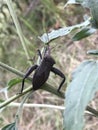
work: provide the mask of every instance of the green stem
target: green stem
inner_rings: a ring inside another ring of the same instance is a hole
[[[12,67],[8,66],[8,65],[1,62],[0,61],[0,66],[4,69],[13,73],[21,77],[25,76],[23,75],[25,74],[21,72]]]
[[[12,0],[6,0],[6,4],[7,4],[11,15],[17,30],[18,35],[20,39],[22,45],[26,55],[27,59],[30,59],[27,49],[26,49],[24,36],[21,29],[17,16],[15,12],[15,10],[12,5],[13,5]]]
[[[17,94],[14,96],[10,98],[4,102],[0,104],[0,109],[6,106],[15,100],[19,98],[32,90],[32,87],[28,87],[30,88],[25,89],[22,94]]]
[[[6,101],[0,104],[0,108],[3,108],[4,107],[13,101],[27,93],[32,90],[32,86],[24,90],[22,94],[18,95],[16,95],[10,98]],[[40,88],[43,89],[58,96],[61,98],[64,98],[64,93],[60,92],[61,93],[57,92],[57,89],[52,87],[52,86],[46,83]],[[5,69],[21,77],[23,77],[25,74],[7,65],[1,62],[0,61],[0,66]],[[28,77],[30,78],[26,78],[31,81],[32,81],[32,78]]]
[[[27,93],[31,91],[32,91],[32,86],[24,90],[22,94],[18,95],[16,95],[10,98],[6,101],[0,104],[0,109],[4,107],[13,101]],[[40,88],[54,94],[58,96],[63,99],[65,98],[64,94],[65,93],[61,92],[60,93],[56,91],[58,90],[56,89],[50,85],[46,83]],[[21,77],[23,77],[25,74],[7,65],[1,62],[0,61],[0,66],[5,69]],[[94,109],[88,106],[87,106],[86,110],[94,114],[95,116],[98,115],[98,111],[97,111]],[[31,81],[32,81],[32,78],[28,77],[30,78],[26,78]]]
[[[23,104],[24,104],[27,98],[29,98],[29,96],[33,93],[31,92],[27,94],[26,94],[21,103],[20,107],[19,107],[15,117],[16,127],[17,129],[19,125],[18,126],[19,118],[21,116],[22,112],[21,112],[23,108]]]
[[[97,111],[89,106],[87,106],[86,110],[94,114],[94,116],[98,117],[98,111]]]

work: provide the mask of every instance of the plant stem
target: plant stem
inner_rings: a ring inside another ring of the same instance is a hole
[[[89,106],[87,106],[86,110],[94,114],[94,116],[98,117],[98,111],[97,111]]]
[[[16,95],[12,97],[0,104],[0,109],[6,106],[12,102],[13,101],[24,95],[32,90],[32,87],[28,87],[30,88],[25,89],[22,94],[16,94]]]
[[[21,77],[25,76],[24,75],[24,73],[23,73],[12,67],[11,67],[4,63],[0,62],[0,66],[4,69],[13,73]]]
[[[13,101],[27,93],[32,90],[32,86],[24,90],[22,94],[16,95],[10,98],[8,98],[10,99],[0,104],[0,108],[3,108],[4,107]],[[61,98],[64,98],[64,93],[60,92],[61,93],[57,92],[56,88],[54,88],[50,85],[46,83],[40,88],[43,89],[58,96]],[[1,62],[0,61],[0,66],[8,71],[9,71],[21,77],[23,77],[25,74],[7,65]],[[26,78],[30,81],[32,81],[32,78],[28,77],[30,78]]]
[[[6,0],[6,3],[8,7],[13,20],[16,27],[17,31],[19,37],[24,50],[26,55],[27,59],[30,59],[27,49],[25,45],[25,41],[24,36],[22,32],[22,30],[19,23],[17,16],[15,12],[15,10],[12,5],[13,5],[12,0]]]
[[[54,94],[58,96],[59,96],[59,97],[64,99],[65,97],[63,92],[59,92],[61,93],[57,92],[57,90],[55,88],[50,85],[46,83],[39,89],[42,89]],[[13,96],[14,97],[8,98],[10,99],[0,104],[0,109],[4,107],[13,101],[27,93],[31,91],[32,90],[32,86],[24,90],[22,94]],[[0,61],[0,66],[5,69],[21,77],[23,77],[25,74],[7,65],[1,62]],[[87,106],[86,110],[94,114],[95,116],[98,115],[98,111],[97,111],[94,109],[88,106]],[[32,78],[28,77],[30,78],[26,78],[31,81],[32,81]]]
[[[28,92],[30,93],[26,94],[21,103],[19,108],[18,109],[18,110],[15,117],[16,127],[17,129],[19,125],[18,124],[19,119],[22,113],[23,112],[21,112],[24,104],[27,98],[29,98],[29,97],[32,93],[33,92]]]
[[[25,103],[24,105],[25,109],[27,106],[27,108],[31,108],[35,107],[38,108],[36,107],[41,108],[51,108],[49,109],[53,108],[52,109],[64,110],[66,108],[63,106],[61,106],[57,105],[59,106],[55,105],[45,104],[40,104],[32,103],[34,104],[30,103]],[[9,107],[19,107],[21,103],[18,103],[14,102],[10,104],[9,103]]]

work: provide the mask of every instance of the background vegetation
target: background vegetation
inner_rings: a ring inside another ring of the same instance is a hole
[[[13,6],[16,11],[24,36],[26,41],[25,46],[28,53],[29,57],[27,55],[21,43],[16,31],[15,26],[11,17],[7,6],[0,0],[0,61],[16,69],[25,73],[27,69],[31,64],[29,58],[33,58],[32,64],[36,63],[37,55],[37,49],[43,48],[43,44],[38,38],[39,35],[40,37],[43,33],[52,31],[54,29],[58,29],[65,26],[71,26],[83,22],[83,17],[85,14],[89,15],[89,10],[84,10],[81,6],[77,5],[69,5],[69,7],[64,9],[65,0],[41,0],[43,1],[37,0],[25,0],[17,1],[13,0]],[[70,35],[64,36],[52,41],[51,46],[51,53],[56,61],[56,67],[60,68],[60,70],[64,73],[67,78],[66,82],[63,87],[61,91],[65,91],[66,87],[71,79],[71,74],[74,69],[85,59],[91,58],[91,56],[87,55],[86,52],[92,49],[96,49],[98,45],[97,44],[98,37],[97,31],[95,34],[80,41],[72,41],[71,37],[74,35],[74,31]],[[63,130],[63,110],[53,109],[49,108],[25,107],[23,110],[23,114],[20,120],[20,130],[44,130],[42,129],[51,130]],[[2,100],[0,101],[5,100],[10,97],[16,95],[19,91],[21,87],[21,83],[14,86],[9,91],[5,91],[4,87],[7,87],[8,83],[11,79],[17,78],[19,77],[14,74],[1,68],[0,69],[0,94]],[[28,103],[49,104],[53,105],[64,106],[64,100],[59,98],[56,96],[48,92],[42,90],[38,90],[38,91],[31,95],[32,96],[28,99]],[[17,105],[11,105],[3,110],[0,116],[0,126],[1,128],[7,124],[13,122],[15,115],[17,111]],[[96,118],[86,114],[85,117],[87,123],[84,130],[93,130],[97,129],[98,122]],[[49,78],[48,83],[52,85],[57,88],[60,82],[59,78],[53,74]],[[97,99],[98,95],[96,92],[95,99],[91,102],[91,106],[96,109],[98,105]],[[16,102],[21,102],[22,98],[18,98]],[[28,84],[25,86],[28,87]]]

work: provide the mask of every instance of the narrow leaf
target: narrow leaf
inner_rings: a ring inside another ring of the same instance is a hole
[[[70,4],[80,4],[85,7],[89,7],[89,0],[67,0],[69,1],[65,4],[64,8],[65,7]]]
[[[7,89],[10,89],[17,84],[21,83],[22,81],[22,79],[20,78],[16,78],[12,79],[9,81],[7,87],[8,85]],[[29,82],[26,78],[25,82],[29,83]]]
[[[65,4],[64,8],[70,4],[80,4],[81,2],[81,0],[80,1],[78,0],[67,0],[69,1]]]
[[[4,100],[2,99],[0,99],[0,103],[4,102]]]
[[[98,50],[91,50],[87,51],[87,54],[96,55],[98,55]]]
[[[10,124],[9,124],[2,128],[1,130],[15,130],[15,122]]]
[[[66,92],[66,107],[64,115],[64,130],[83,130],[84,124],[84,112],[88,104],[92,99],[94,97],[94,93],[98,90],[98,61],[87,61],[83,63],[77,68],[79,69],[76,69],[74,73],[75,73],[74,77],[68,88]]]
[[[23,80],[19,78],[15,78],[13,79],[12,79],[9,81],[7,87],[8,85],[8,89],[12,88],[13,86],[21,82]]]
[[[45,33],[40,37],[39,38],[43,43],[47,43],[54,39],[58,38],[59,37],[64,36],[68,34],[75,29],[77,29],[83,27],[87,27],[90,23],[90,19],[88,19],[82,23],[75,25],[67,27],[64,27],[57,30],[53,30],[53,31],[49,33]]]
[[[76,33],[72,39],[75,41],[80,40],[91,35],[92,34],[97,30],[93,28],[91,28],[85,27],[87,28],[83,28],[80,32]]]

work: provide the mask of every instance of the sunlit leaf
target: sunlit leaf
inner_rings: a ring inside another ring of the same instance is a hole
[[[89,7],[89,0],[68,0],[68,1],[65,5],[64,7],[68,6],[70,4],[80,4],[84,7]]]
[[[49,33],[45,33],[40,37],[39,38],[43,43],[47,43],[54,39],[59,38],[57,37],[65,36],[75,29],[78,29],[79,28],[88,26],[90,23],[90,19],[88,19],[82,23],[75,25],[67,27],[64,27],[57,30],[53,30],[53,31]]]
[[[7,125],[0,130],[15,130],[15,123],[16,122],[12,123],[8,125]]]
[[[65,4],[64,8],[70,4],[82,4],[80,3],[84,1],[81,0],[67,0],[69,1]]]
[[[71,38],[75,41],[80,40],[91,35],[92,34],[97,30],[93,28],[90,28],[86,27],[88,28],[83,28],[82,30],[75,34],[73,38]]]
[[[65,100],[66,107],[64,115],[64,126],[65,126],[64,130],[83,130],[84,124],[84,112],[88,104],[92,99],[93,98],[95,93],[98,89],[98,61],[85,61],[76,69],[74,73],[74,77],[68,88],[66,92],[66,102]]]

